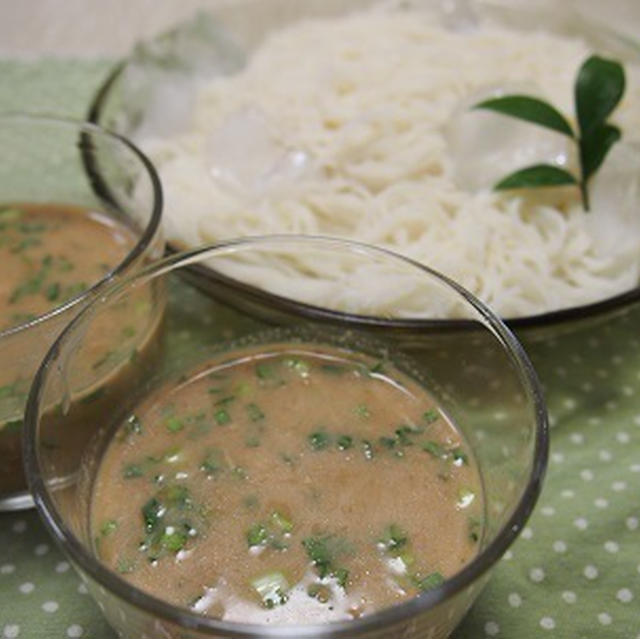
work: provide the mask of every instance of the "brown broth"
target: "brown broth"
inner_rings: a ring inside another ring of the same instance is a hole
[[[82,207],[57,204],[16,203],[0,205],[0,262],[3,266],[3,275],[0,279],[0,333],[43,315],[82,293],[104,277],[124,260],[135,244],[136,238],[132,231],[106,214]],[[0,466],[0,496],[14,493],[26,487],[21,460],[21,430],[24,406],[33,375],[41,358],[56,336],[53,329],[59,330],[63,327],[53,322],[51,329],[45,325],[37,325],[21,334],[6,336],[1,344],[4,361],[0,367],[0,452],[3,462]],[[103,345],[96,339],[95,355],[96,361],[104,351]]]
[[[188,374],[180,383],[159,388],[145,399],[114,435],[99,466],[92,496],[91,519],[95,551],[102,561],[142,589],[179,606],[221,619],[260,623],[307,623],[354,618],[413,597],[459,571],[477,552],[483,506],[479,474],[467,445],[421,384],[389,363],[333,346],[291,342],[234,350]]]
[[[106,275],[124,259],[136,242],[131,231],[104,214],[80,207],[52,204],[21,204],[0,207],[0,257],[4,274],[0,282],[0,331],[34,319],[82,293]]]

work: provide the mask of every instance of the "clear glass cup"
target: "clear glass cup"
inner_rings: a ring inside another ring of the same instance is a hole
[[[64,326],[93,298],[105,283],[113,278],[134,272],[149,261],[162,255],[164,247],[160,224],[162,201],[160,185],[154,170],[144,155],[124,139],[89,123],[29,115],[9,114],[0,116],[0,207],[25,204],[59,205],[63,207],[86,207],[127,228],[134,243],[121,263],[111,265],[99,281],[91,281],[89,287],[62,304],[52,304],[49,311],[0,331],[0,456],[3,460],[0,470],[0,511],[32,506],[23,471],[21,448],[21,430],[28,389],[38,366],[47,351]]]
[[[172,256],[109,288],[70,324],[47,355],[35,379],[28,402],[24,435],[25,465],[32,493],[44,522],[71,561],[112,626],[124,638],[317,638],[393,637],[441,639],[449,635],[481,591],[495,565],[526,523],[539,493],[547,459],[548,443],[546,411],[537,378],[519,343],[499,319],[458,285],[424,266],[382,250],[342,240],[296,236],[273,236],[234,241]],[[138,589],[101,563],[93,553],[89,513],[92,485],[100,458],[115,429],[143,397],[167,381],[202,364],[236,339],[244,341],[266,334],[331,335],[350,347],[407,359],[441,407],[461,430],[478,463],[484,487],[485,524],[475,558],[440,586],[398,605],[346,622],[290,626],[253,625],[216,620],[165,602]],[[342,265],[341,274],[335,273],[333,294],[313,285],[313,271],[329,263]],[[91,377],[94,340],[100,335],[105,339],[104,348],[117,354]],[[453,308],[461,321],[455,325],[419,312],[428,299],[445,312]],[[139,309],[137,337],[124,345],[120,329],[133,308]],[[372,307],[368,296],[360,294],[370,281],[381,296]],[[293,283],[301,280],[306,282],[297,295]],[[285,275],[275,278],[272,268]]]

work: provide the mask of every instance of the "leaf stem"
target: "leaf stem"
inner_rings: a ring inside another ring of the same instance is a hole
[[[583,176],[579,183],[580,192],[583,205],[585,212],[590,212],[590,200],[586,181]]]

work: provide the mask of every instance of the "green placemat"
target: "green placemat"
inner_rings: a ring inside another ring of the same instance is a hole
[[[491,582],[453,637],[459,639],[551,637],[565,639],[640,639],[640,332],[640,307],[595,326],[586,326],[551,341],[526,343],[543,382],[551,414],[552,438],[550,464],[542,497],[527,527],[496,569]],[[34,512],[0,515],[0,638],[84,637],[94,639],[113,639],[113,635],[63,555],[56,548]],[[111,66],[109,61],[45,60],[34,62],[0,61],[0,111],[24,110],[82,117],[95,90]],[[179,348],[188,348],[191,336],[189,316],[206,303],[191,291],[185,304],[184,327],[179,334]]]

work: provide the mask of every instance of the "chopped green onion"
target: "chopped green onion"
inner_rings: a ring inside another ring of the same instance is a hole
[[[123,468],[123,477],[126,479],[138,478],[144,476],[144,471],[139,465],[135,464],[129,464]]]
[[[436,421],[439,417],[439,415],[437,409],[431,409],[423,413],[423,420],[428,424],[430,424]]]
[[[381,359],[369,368],[369,372],[373,374],[379,374],[384,372],[384,369],[385,361]]]
[[[60,295],[60,288],[61,288],[59,283],[53,283],[48,285],[45,291],[45,296],[47,300],[52,302],[57,300]]]
[[[461,447],[457,447],[453,449],[452,448],[451,453],[453,457],[453,463],[457,466],[468,465],[468,457],[465,453]]]
[[[225,467],[224,456],[222,452],[218,449],[213,449],[208,451],[206,456],[203,460],[199,467],[208,477],[213,477],[223,471]]]
[[[150,532],[156,528],[160,520],[166,511],[165,506],[157,499],[153,497],[146,502],[142,508],[142,513],[146,531]]]
[[[117,562],[117,571],[122,574],[131,573],[135,569],[135,565],[132,561],[120,558]]]
[[[122,335],[126,338],[130,338],[134,337],[136,333],[136,329],[132,326],[125,326],[122,331]]]
[[[390,524],[385,530],[380,542],[384,546],[385,550],[396,556],[400,555],[400,551],[406,547],[408,543],[408,535],[401,527],[396,524]]]
[[[188,539],[187,533],[180,531],[174,531],[163,535],[160,542],[163,547],[169,551],[175,553],[183,549]]]
[[[293,370],[302,377],[307,377],[310,371],[310,367],[309,363],[304,360],[297,358],[288,358],[284,360],[284,364],[289,368]]]
[[[293,525],[292,521],[277,511],[274,511],[271,516],[273,523],[285,533],[290,533],[293,529]]]
[[[340,365],[332,364],[321,364],[321,370],[327,374],[335,375],[339,375],[345,373],[345,367]]]
[[[326,449],[329,445],[331,441],[330,435],[324,430],[320,430],[310,434],[308,438],[309,442],[311,446],[314,450],[319,450]]]
[[[326,585],[318,583],[314,583],[309,585],[307,589],[307,593],[309,597],[317,599],[321,603],[327,603],[331,598],[331,591]]]
[[[370,412],[366,404],[361,403],[357,405],[355,409],[355,413],[362,419],[366,419],[370,417]]]
[[[469,517],[468,521],[469,531],[469,537],[471,541],[475,543],[479,541],[482,526],[482,522],[479,518],[475,517]]]
[[[415,578],[415,584],[419,590],[423,592],[433,589],[441,585],[445,581],[443,576],[438,572],[433,572],[423,578]]]
[[[230,422],[231,418],[227,410],[223,408],[218,410],[214,413],[214,419],[218,425],[224,425]]]
[[[431,440],[426,442],[422,443],[422,450],[428,453],[437,458],[441,459],[445,457],[447,453],[445,449],[442,445],[437,442]]]
[[[244,468],[240,466],[234,466],[231,472],[233,476],[238,479],[242,480],[247,479],[248,475],[247,471]]]
[[[225,407],[227,406],[237,398],[233,395],[229,395],[215,401],[215,405],[218,406]]]
[[[176,417],[170,417],[166,422],[166,427],[169,431],[174,433],[181,431],[184,427],[183,421]]]
[[[343,538],[336,535],[328,534],[321,536],[313,536],[305,538],[302,542],[308,557],[316,569],[319,577],[322,579],[329,576],[335,578],[339,585],[344,588],[348,580],[349,572],[346,568],[336,565],[339,558],[351,555],[353,554],[353,548],[349,542]]]
[[[101,536],[107,536],[116,530],[119,524],[114,520],[108,520],[103,523],[100,529]]]
[[[124,428],[125,434],[142,434],[142,426],[140,420],[135,414],[131,414],[125,421]]]
[[[268,532],[265,526],[261,523],[256,523],[251,526],[246,535],[249,547],[262,546],[266,544],[268,539]]]
[[[272,378],[274,375],[273,367],[271,365],[263,363],[256,364],[255,370],[256,374],[259,378],[264,380]]]
[[[397,442],[395,438],[386,436],[383,436],[379,438],[379,442],[384,448],[391,449],[395,447]]]
[[[249,419],[254,422],[264,419],[265,415],[256,403],[251,403],[247,404],[246,408]]]
[[[263,605],[267,608],[272,608],[278,605],[282,605],[286,603],[288,599],[289,584],[283,573],[275,571],[261,575],[253,579],[249,582],[260,598]]]

